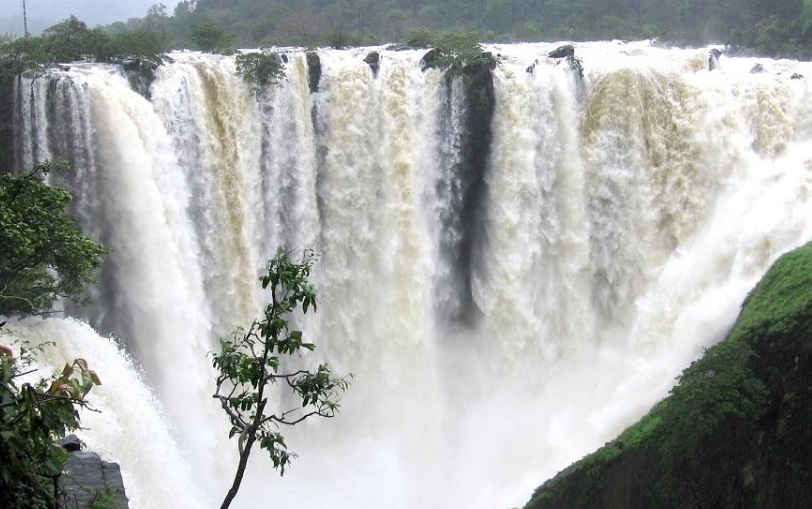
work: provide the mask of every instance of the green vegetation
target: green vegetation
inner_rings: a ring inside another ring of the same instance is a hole
[[[67,454],[54,440],[79,427],[79,409],[87,406],[86,396],[93,386],[102,383],[83,359],[76,359],[59,373],[47,378],[43,378],[34,383],[21,381],[35,370],[33,366],[38,349],[33,349],[24,344],[18,346],[19,352],[16,356],[11,348],[0,344],[0,507],[7,509],[51,509],[54,505],[54,478],[61,473]]]
[[[239,53],[236,57],[236,61],[237,75],[255,85],[258,93],[262,88],[276,83],[285,76],[284,68],[279,54],[275,52],[264,52],[257,52]]]
[[[53,480],[61,471],[67,454],[53,441],[79,426],[79,409],[87,406],[86,395],[100,381],[83,359],[76,359],[59,373],[32,382],[35,358],[44,346],[32,347],[3,340],[5,322],[0,322],[0,507],[9,509],[52,508],[54,503]],[[64,213],[71,196],[63,189],[46,186],[43,175],[58,166],[44,162],[26,175],[0,175],[0,316],[27,315],[48,311],[57,298],[77,295],[90,280],[105,250],[81,233],[72,217]]]
[[[170,15],[164,4],[154,3],[144,16],[91,29],[73,16],[45,30],[41,37],[32,37],[21,56],[31,63],[65,62],[82,59],[118,62],[133,56],[149,56],[152,62],[164,51],[183,48],[230,54],[238,48],[330,45],[337,48],[353,45],[403,42],[414,47],[437,47],[445,42],[453,45],[471,37],[475,41],[501,42],[656,38],[665,43],[686,44],[725,43],[742,51],[774,56],[812,58],[812,0],[778,0],[771,2],[752,0],[709,0],[705,2],[690,0],[575,0],[564,2],[560,0],[455,0],[440,2],[417,0],[395,0],[383,3],[366,0],[310,0],[306,2],[290,0],[192,0],[179,2]],[[20,54],[20,47],[5,47],[10,43],[0,38],[0,69],[9,55]],[[442,41],[444,33],[452,33],[458,41]],[[454,57],[446,53],[447,64],[454,66]]]
[[[93,500],[88,509],[121,509],[120,497],[117,496],[108,486],[95,493]]]
[[[744,303],[743,309],[735,326],[731,333],[731,339],[742,341],[744,338],[766,336],[790,330],[797,326],[799,320],[808,319],[808,311],[812,303],[812,243],[783,256],[765,276],[748,296]]]
[[[231,423],[230,437],[238,437],[239,463],[233,483],[222,504],[221,509],[228,508],[238,492],[252,448],[256,443],[267,452],[274,466],[282,473],[293,457],[288,451],[283,435],[278,430],[279,425],[294,425],[314,416],[332,418],[338,410],[337,396],[349,386],[348,378],[335,378],[326,364],[319,365],[315,371],[303,370],[285,371],[286,359],[298,353],[315,350],[315,344],[304,342],[301,331],[289,329],[291,316],[300,306],[303,313],[316,309],[316,292],[307,280],[310,275],[313,261],[313,253],[305,253],[300,262],[293,262],[285,252],[269,261],[267,274],[261,278],[262,288],[269,291],[270,303],[266,306],[262,318],[253,322],[247,331],[237,331],[232,338],[220,340],[220,352],[213,354],[213,365],[218,372],[214,397],[220,402]],[[292,409],[276,409],[269,407],[271,387],[278,382],[291,391],[293,396],[300,400],[300,406]]]
[[[73,16],[45,30],[41,37],[32,37],[22,38],[0,44],[0,80],[27,71],[42,73],[51,65],[82,60],[117,63],[155,68],[160,61],[160,55],[165,49],[156,32],[144,29],[115,33],[110,33],[100,28],[88,29],[85,23]]]
[[[45,173],[60,166],[45,162],[25,175],[0,175],[0,315],[31,314],[49,310],[57,298],[75,296],[91,281],[105,250],[82,233],[78,228],[73,217],[65,214],[65,208],[71,200],[70,194],[63,189],[49,186],[43,180]]]
[[[714,484],[711,473],[701,470],[718,468],[707,464],[706,456],[725,462],[734,471],[762,453],[765,472],[772,472],[773,477],[791,483],[805,478],[783,474],[766,463],[770,456],[765,451],[771,449],[780,468],[788,468],[798,462],[790,456],[804,450],[800,444],[793,446],[784,425],[795,421],[796,433],[807,437],[812,423],[801,415],[812,415],[793,409],[804,405],[795,386],[803,392],[809,383],[809,340],[812,330],[812,247],[811,243],[780,258],[747,297],[737,322],[724,341],[706,350],[704,356],[685,370],[668,398],[659,403],[642,419],[614,440],[569,468],[566,474],[550,480],[536,492],[527,508],[568,506],[573,507],[607,507],[607,500],[630,500],[627,494],[617,498],[608,485],[617,486],[622,475],[635,478],[638,486],[646,486],[649,506],[679,506],[686,496],[709,496],[701,492]],[[638,469],[650,477],[640,479]],[[720,482],[730,489],[729,478]],[[785,408],[788,401],[799,401]],[[780,447],[789,451],[778,453]]]
[[[154,5],[145,17],[111,25],[110,31],[145,29],[159,33],[166,48],[198,48],[191,36],[194,28],[207,24],[234,36],[236,46],[246,48],[297,45],[301,46],[379,44],[390,42],[413,42],[416,29],[432,34],[447,32],[474,33],[477,40],[496,42],[655,38],[680,44],[724,43],[769,55],[811,57],[812,53],[812,0],[710,0],[699,2],[692,0],[485,0],[450,0],[441,2],[421,0],[395,0],[388,2],[371,2],[367,0],[197,0],[180,2],[170,17],[162,4]]]
[[[213,53],[231,53],[234,51],[233,42],[234,37],[226,32],[209,20],[193,26],[191,32],[191,40],[193,43],[193,48],[206,52]]]
[[[0,45],[0,77],[4,76],[13,76],[28,70],[35,72],[42,72],[47,66],[56,60],[49,54],[45,47],[43,38],[20,38]]]
[[[434,49],[423,59],[427,67],[446,70],[448,76],[462,75],[465,68],[486,64],[489,60],[488,55],[484,53],[475,33],[464,33],[450,32],[435,37],[425,33],[418,33],[419,39],[419,45],[426,44]],[[411,37],[415,39],[415,33]]]

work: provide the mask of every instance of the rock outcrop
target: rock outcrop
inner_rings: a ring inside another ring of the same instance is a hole
[[[372,51],[365,57],[364,62],[368,64],[375,77],[377,77],[379,69],[380,59],[380,54],[376,51]]]
[[[713,48],[709,51],[708,64],[708,68],[711,72],[719,67],[719,60],[723,54],[722,51],[717,48]]]
[[[314,93],[318,92],[322,71],[320,57],[315,51],[310,51],[306,53],[306,60],[308,67],[308,81],[310,92]]]
[[[670,396],[654,407],[649,414],[615,440],[548,481],[537,490],[525,509],[716,508],[802,509],[812,507],[812,243],[781,257],[746,299],[738,319],[727,338],[686,369]]]
[[[548,53],[548,57],[556,59],[561,58],[573,57],[575,53],[575,48],[571,45],[563,45]]]
[[[57,482],[58,505],[59,509],[128,509],[128,503],[119,464],[104,461],[94,452],[81,452],[81,442],[72,434],[60,443],[70,454],[62,473]]]

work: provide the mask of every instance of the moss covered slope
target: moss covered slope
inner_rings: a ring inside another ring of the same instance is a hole
[[[654,407],[650,413],[612,442],[562,472],[536,490],[526,509],[559,508],[807,508],[812,507],[812,242],[780,258],[747,297],[737,322],[727,338],[686,369],[670,396]]]

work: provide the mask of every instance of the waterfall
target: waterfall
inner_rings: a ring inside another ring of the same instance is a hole
[[[111,248],[88,307],[69,311],[79,319],[51,319],[14,326],[13,335],[57,341],[54,359],[86,356],[105,384],[91,397],[100,414],[83,414],[85,442],[120,464],[135,509],[167,507],[167,497],[191,508],[213,507],[227,490],[236,460],[236,444],[228,443],[226,419],[213,404],[209,353],[219,338],[250,322],[263,306],[256,279],[276,250],[314,249],[320,256],[313,278],[320,295],[318,313],[302,323],[306,335],[319,346],[298,363],[330,362],[336,372],[355,375],[338,417],[283,430],[298,458],[283,479],[271,471],[258,450],[253,456],[237,506],[481,508],[520,506],[540,482],[612,438],[663,398],[681,370],[727,333],[747,292],[779,255],[808,241],[812,232],[812,90],[795,73],[812,76],[809,63],[721,57],[716,70],[707,71],[707,51],[656,47],[649,42],[579,44],[585,75],[580,80],[565,62],[545,58],[553,44],[494,45],[493,108],[487,164],[475,184],[462,173],[471,118],[463,82],[419,67],[424,52],[381,49],[377,76],[363,60],[370,48],[318,51],[322,70],[318,91],[310,92],[306,54],[288,50],[283,81],[258,93],[236,76],[233,57],[178,52],[158,70],[148,100],[131,90],[119,67],[83,63],[17,84],[17,159],[20,170],[45,158],[70,159],[75,171],[50,177],[74,193],[72,208],[85,231]],[[471,185],[480,185],[475,214],[465,205]],[[768,72],[749,74],[757,60]],[[477,314],[462,320],[467,305]]]

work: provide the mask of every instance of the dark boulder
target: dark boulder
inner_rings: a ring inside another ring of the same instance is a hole
[[[81,450],[83,445],[80,439],[75,435],[71,434],[56,442],[62,447],[69,453],[76,452]]]
[[[365,57],[364,62],[368,64],[373,73],[374,76],[377,77],[379,69],[380,55],[377,51],[372,51]]]
[[[560,58],[573,57],[575,53],[575,48],[571,45],[563,45],[550,52],[548,55],[549,58]]]
[[[764,65],[760,63],[756,63],[750,70],[751,75],[752,74],[757,74],[764,73],[765,71]]]
[[[322,71],[319,55],[315,51],[306,52],[306,60],[308,67],[308,82],[311,93],[316,93],[318,89]]]
[[[427,69],[433,66],[433,65],[442,55],[439,49],[433,48],[426,53],[422,58],[420,62],[421,66],[421,70],[425,71]]]
[[[709,52],[708,63],[708,67],[710,71],[717,69],[719,64],[719,59],[722,55],[722,51],[716,48],[712,48]]]
[[[91,452],[84,452],[80,450],[82,444],[76,436],[72,435],[59,442],[70,454],[61,474],[57,480],[58,508],[89,509],[101,506],[112,509],[128,509],[128,502],[119,464],[103,461],[98,454]]]

